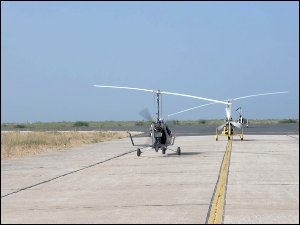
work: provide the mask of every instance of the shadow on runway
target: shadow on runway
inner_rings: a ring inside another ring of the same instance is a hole
[[[204,154],[204,152],[181,152],[181,155],[179,155],[180,156],[190,156]],[[168,153],[168,157],[169,156],[178,156],[177,154],[176,153],[176,152],[172,153]]]
[[[238,142],[236,141],[241,142],[253,141],[257,141],[258,140],[252,139],[246,139],[242,140],[238,139],[233,139],[234,142]]]

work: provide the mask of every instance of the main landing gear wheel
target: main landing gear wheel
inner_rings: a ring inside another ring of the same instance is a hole
[[[141,155],[141,151],[139,147],[137,150],[137,156],[139,157]]]
[[[155,148],[155,152],[158,152],[159,148]]]
[[[162,147],[164,148],[160,148],[162,149],[162,154],[165,154],[166,152],[166,148]]]
[[[182,148],[178,147],[176,153],[177,155],[181,155],[181,149]]]

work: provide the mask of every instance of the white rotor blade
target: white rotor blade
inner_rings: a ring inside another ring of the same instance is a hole
[[[209,105],[216,104],[218,103],[214,102],[212,103],[210,103],[202,105],[195,107],[180,111],[180,112],[173,113],[168,115],[168,117],[178,114],[191,110],[202,107]]]
[[[232,100],[236,100],[246,98],[260,96],[264,95],[281,94],[288,93],[288,91],[285,91],[281,92],[276,92],[268,93],[258,94],[246,96],[235,98],[228,100],[228,103],[225,103],[228,105]],[[202,105],[187,109],[183,110],[179,112],[173,113],[167,116],[171,116],[174,115],[188,111],[198,108],[209,105],[217,103],[218,102],[213,102],[215,103],[211,103],[203,105]],[[226,109],[227,118],[228,116],[227,110]]]
[[[111,86],[94,85],[94,87],[100,87],[109,88],[113,88],[126,89],[135,90],[151,92],[164,94],[173,95],[181,96],[186,97],[198,99],[205,100],[217,103],[228,104],[227,102],[220,101],[206,98],[184,94],[168,92],[159,91],[145,89],[135,88],[127,87]]]
[[[190,95],[175,93],[169,92],[165,92],[161,91],[163,92],[159,92],[165,94],[174,95],[186,97],[198,99],[210,101],[212,102],[226,104],[227,106],[228,102],[227,102],[216,100],[211,99],[195,96]]]
[[[92,85],[95,87],[99,87],[110,88],[125,89],[136,90],[150,92],[156,92],[153,90],[144,89],[136,88],[126,87],[112,86],[108,86],[96,85]]]
[[[279,92],[265,93],[252,95],[240,97],[232,99],[233,100],[235,100],[247,98],[259,96],[266,95],[279,94],[288,93],[288,91],[282,91],[284,92]]]

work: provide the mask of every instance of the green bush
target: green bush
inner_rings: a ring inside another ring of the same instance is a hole
[[[170,122],[174,125],[180,125],[182,123],[178,120],[174,120]]]
[[[206,120],[198,120],[198,124],[200,125],[201,124],[206,124]]]
[[[297,123],[297,121],[293,119],[283,119],[285,120],[280,120],[279,123]]]
[[[75,122],[73,126],[76,127],[80,127],[84,126],[88,127],[89,126],[88,122],[78,121],[76,122]]]
[[[21,124],[18,124],[13,127],[15,128],[26,128],[26,126]]]
[[[146,124],[142,121],[138,121],[136,122],[135,123],[136,126],[142,126]]]

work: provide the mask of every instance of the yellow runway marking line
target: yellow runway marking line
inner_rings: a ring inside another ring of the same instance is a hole
[[[216,185],[214,194],[209,213],[209,215],[206,222],[208,224],[221,224],[223,220],[223,215],[225,200],[226,189],[227,183],[227,179],[228,175],[230,158],[231,154],[232,144],[232,137],[228,140],[227,144],[226,149],[220,170],[218,181]]]

